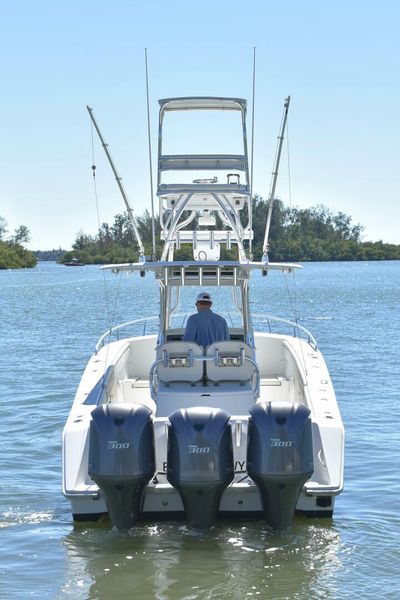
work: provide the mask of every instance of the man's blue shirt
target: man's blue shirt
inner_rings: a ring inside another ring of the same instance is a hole
[[[230,339],[228,327],[226,320],[218,314],[213,313],[211,309],[205,309],[189,317],[182,340],[185,341],[192,341],[204,347],[204,348],[217,341],[224,341]]]

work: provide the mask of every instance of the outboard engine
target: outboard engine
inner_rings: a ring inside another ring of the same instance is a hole
[[[154,446],[154,436],[151,417],[151,410],[144,405],[110,404],[102,404],[93,411],[90,426],[89,459],[89,475],[99,487],[105,499],[111,520],[114,526],[121,530],[125,530],[131,528],[137,520],[141,507],[142,491],[154,474],[155,469]]]
[[[264,402],[255,405],[250,408],[247,455],[247,470],[249,475],[257,485],[262,501],[265,518],[270,525],[277,529],[282,529],[290,525],[293,518],[299,494],[303,485],[312,475],[314,468],[311,418],[309,409],[301,404],[285,402]]]
[[[167,477],[168,481],[178,490],[184,506],[188,523],[194,528],[203,529],[211,527],[216,521],[222,492],[234,478],[234,470],[231,428],[229,422],[229,415],[222,409],[206,407],[194,407],[175,411],[169,418]]]

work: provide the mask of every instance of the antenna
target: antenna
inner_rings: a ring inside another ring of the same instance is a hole
[[[285,100],[280,132],[278,137],[278,141],[274,169],[272,173],[272,177],[271,188],[269,198],[269,202],[263,247],[262,262],[268,262],[268,240],[272,214],[273,205],[275,198],[275,192],[279,168],[279,166],[282,148],[290,101],[290,95]]]
[[[156,251],[155,228],[154,203],[153,186],[152,160],[151,141],[150,119],[149,100],[148,70],[147,55],[147,48],[145,48],[145,63],[146,85],[147,109],[148,140],[149,163],[150,183],[151,205],[152,227],[152,251],[153,255],[152,260],[156,260]]]
[[[96,130],[111,167],[113,172],[125,204],[138,244],[140,255],[139,260],[144,262],[144,248],[133,211],[124,188],[122,184],[122,180],[117,171],[109,151],[108,146],[105,142],[93,114],[93,109],[88,106],[86,106],[93,124]]]
[[[252,216],[253,194],[253,177],[254,155],[254,129],[255,107],[255,84],[256,62],[256,48],[254,45],[253,52],[253,78],[252,101],[252,117],[251,140],[251,156],[250,179],[250,203],[251,209],[249,212],[249,226],[250,232],[252,229]],[[252,249],[252,238],[250,234],[249,245],[249,253],[251,259]]]

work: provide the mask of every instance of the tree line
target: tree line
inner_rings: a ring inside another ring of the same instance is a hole
[[[343,261],[366,260],[400,260],[400,245],[385,243],[381,240],[376,242],[362,242],[363,225],[352,223],[352,218],[342,212],[334,212],[322,205],[303,209],[285,206],[281,201],[275,201],[272,216],[269,239],[269,260],[274,261]],[[74,258],[87,264],[98,264],[137,261],[138,256],[136,239],[127,213],[116,214],[113,224],[103,223],[95,236],[80,232],[77,236],[70,252],[65,253],[59,262],[66,262]],[[261,258],[268,202],[257,195],[253,201],[253,254],[256,261]],[[146,210],[143,215],[137,218],[138,226],[145,248],[146,254],[152,255],[152,230],[150,213]],[[192,248],[188,245],[182,245],[181,249],[174,254],[177,259],[192,260]],[[235,249],[227,250],[224,246],[221,250],[221,259],[226,260],[234,260],[238,257]],[[157,219],[156,224],[157,257],[160,256],[163,244],[159,239],[160,227]],[[216,229],[224,228],[217,216]],[[247,222],[246,209],[241,216],[243,223]],[[195,219],[193,228],[201,230]]]
[[[272,215],[269,240],[269,260],[274,261],[342,261],[365,260],[400,260],[400,245],[385,243],[381,240],[374,242],[361,240],[364,228],[361,224],[354,224],[351,217],[341,212],[334,212],[322,205],[303,209],[285,206],[281,201],[276,201]],[[120,263],[138,260],[137,242],[127,213],[116,214],[113,224],[103,223],[94,236],[82,232],[78,233],[70,251],[59,250],[30,252],[23,246],[30,241],[29,229],[24,225],[20,225],[10,236],[5,218],[0,217],[0,269],[35,267],[37,259],[54,260],[64,263],[75,258],[86,264]],[[253,201],[253,254],[256,261],[261,258],[268,202],[257,195]],[[152,254],[152,226],[150,214],[147,210],[137,218],[139,230],[148,256]],[[175,253],[176,259],[189,260],[193,258],[191,246],[182,244],[181,249]],[[157,218],[155,226],[156,232],[156,254],[159,259],[164,244],[160,239],[160,226]],[[235,260],[237,256],[237,249],[228,250],[222,246],[221,255],[222,260]],[[217,215],[215,228],[220,229],[224,227]],[[241,214],[243,225],[247,223],[246,209]],[[192,228],[202,230],[195,219]]]
[[[29,268],[33,267],[37,264],[37,260],[35,256],[22,245],[30,241],[30,236],[29,229],[24,225],[19,226],[12,235],[8,235],[8,228],[7,221],[2,217],[0,217],[0,269]]]
[[[60,249],[44,250],[37,250],[31,251],[37,259],[43,261],[54,261],[59,262],[65,254],[67,250],[59,248]]]

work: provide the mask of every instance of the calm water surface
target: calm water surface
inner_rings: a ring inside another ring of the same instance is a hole
[[[313,263],[287,280],[293,301],[296,295],[298,316],[317,338],[331,372],[346,429],[345,492],[338,498],[334,519],[317,521],[298,517],[290,529],[277,535],[262,522],[223,522],[210,532],[200,534],[189,530],[182,523],[140,524],[131,535],[116,533],[107,526],[73,527],[68,503],[61,495],[61,434],[82,370],[100,334],[112,324],[157,313],[157,289],[149,276],[143,279],[105,276],[97,267],[67,268],[51,263],[41,263],[34,270],[0,272],[0,313],[2,326],[0,450],[0,599],[148,599],[171,600],[268,598],[272,599],[396,599],[400,597],[399,511],[400,507],[399,444],[400,369],[399,350],[400,262],[376,263]],[[256,276],[253,281],[253,312],[267,312],[289,318],[293,317],[287,298],[286,282],[280,274],[270,274],[266,279]],[[216,298],[217,307],[223,312],[224,298]],[[194,299],[186,293],[189,308]]]

